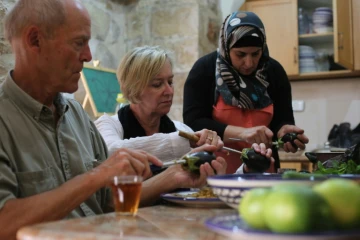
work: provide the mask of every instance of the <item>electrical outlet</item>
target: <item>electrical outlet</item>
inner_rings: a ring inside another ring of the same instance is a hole
[[[292,100],[292,105],[293,111],[297,112],[301,112],[305,110],[304,109],[305,105],[304,100]]]

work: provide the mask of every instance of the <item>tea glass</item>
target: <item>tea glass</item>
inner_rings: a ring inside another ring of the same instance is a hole
[[[113,182],[111,186],[114,206],[115,212],[124,215],[130,215],[134,216],[137,213],[140,200],[141,190],[143,178],[141,176],[131,175],[126,176],[116,176],[113,178]]]

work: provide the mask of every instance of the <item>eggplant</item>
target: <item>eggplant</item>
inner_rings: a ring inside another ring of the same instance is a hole
[[[200,174],[200,166],[203,164],[207,163],[211,164],[211,161],[216,159],[216,156],[211,152],[203,151],[199,151],[201,152],[197,152],[189,154],[182,158],[187,162],[182,164],[183,169],[195,174]]]
[[[277,144],[277,148],[283,148],[284,144],[288,142],[290,142],[291,143],[293,147],[297,149],[298,148],[296,144],[294,142],[295,139],[297,139],[297,135],[299,134],[296,133],[286,133],[286,134],[279,139],[278,138]]]
[[[241,156],[243,161],[252,171],[257,172],[263,173],[264,172],[270,167],[271,160],[265,156],[255,151],[254,149],[250,148],[245,148],[242,150],[242,154]]]

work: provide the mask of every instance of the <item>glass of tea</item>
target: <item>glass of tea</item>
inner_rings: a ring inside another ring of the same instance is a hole
[[[123,215],[136,215],[138,208],[140,200],[142,182],[143,178],[140,176],[132,175],[127,176],[116,176],[113,178],[113,182],[111,186],[115,211],[116,212]]]

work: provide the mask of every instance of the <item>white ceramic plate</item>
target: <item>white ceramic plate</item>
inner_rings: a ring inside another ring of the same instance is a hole
[[[260,231],[252,229],[246,225],[242,219],[236,214],[231,215],[219,216],[208,219],[205,223],[206,227],[218,233],[226,236],[232,239],[261,240],[323,240],[333,240],[356,239],[360,239],[360,230],[348,231],[339,232],[339,231],[318,232],[301,234],[280,234],[274,233],[267,231]]]
[[[182,205],[183,206],[189,207],[210,208],[227,208],[228,206],[222,201],[218,198],[200,198],[188,196],[190,194],[196,193],[198,191],[181,191],[179,192],[162,194],[161,197],[167,201],[170,202]]]

